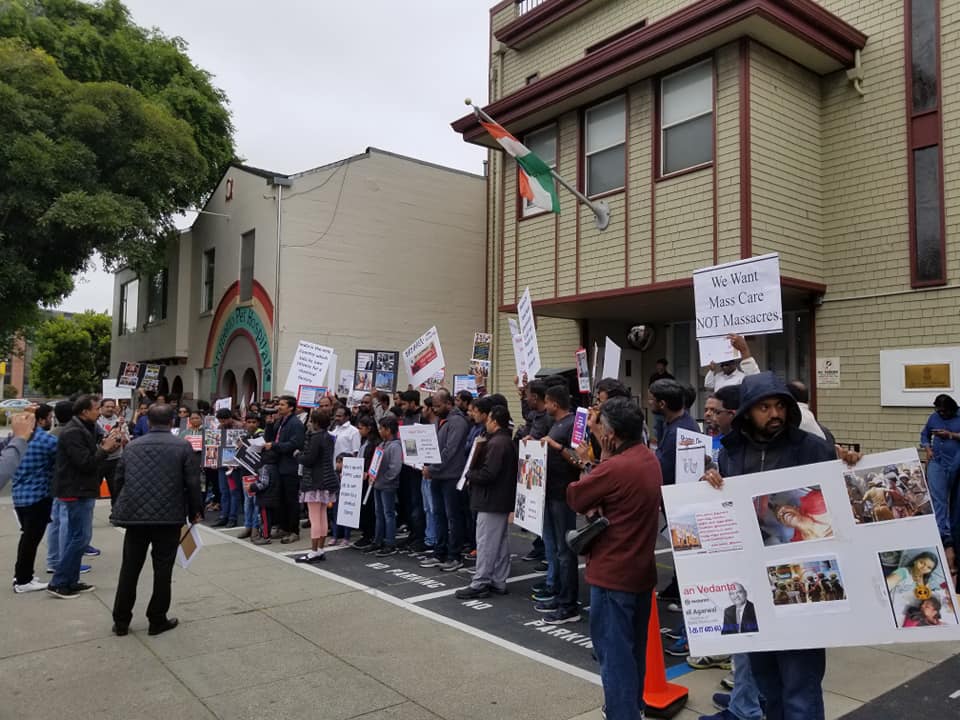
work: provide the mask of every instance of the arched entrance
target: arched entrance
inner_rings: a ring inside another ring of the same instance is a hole
[[[174,378],[171,388],[171,397],[178,402],[182,402],[183,392],[183,385],[181,377],[179,375]]]
[[[232,370],[226,370],[221,379],[218,398],[230,397],[235,401],[237,397],[238,387],[236,376]]]
[[[158,386],[158,395],[164,396],[169,403],[170,400],[170,392],[169,383],[166,376],[162,376],[159,381]]]
[[[240,386],[241,390],[241,399],[248,404],[251,402],[251,396],[258,400],[259,398],[256,372],[251,368],[247,368],[243,375]]]

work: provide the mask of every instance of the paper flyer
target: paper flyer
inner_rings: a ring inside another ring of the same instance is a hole
[[[425,464],[441,463],[442,461],[437,435],[436,426],[432,424],[412,424],[398,427],[404,464],[421,467]]]

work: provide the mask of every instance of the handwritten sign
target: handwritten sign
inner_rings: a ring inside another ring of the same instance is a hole
[[[363,488],[363,466],[364,462],[362,458],[344,457],[343,461],[338,498],[338,505],[336,523],[342,526],[354,528],[359,528],[360,520],[361,497]]]
[[[541,363],[531,296],[527,287],[517,304],[520,332],[522,338],[524,354],[524,369],[529,378],[535,377],[541,368]]]
[[[319,386],[324,384],[327,368],[330,364],[333,353],[333,349],[300,339],[284,387],[287,391],[296,392],[300,385],[312,385]]]
[[[781,333],[783,329],[783,318],[781,298],[779,257],[776,253],[696,270],[693,274],[696,320],[696,334],[698,339],[736,334],[744,335]]]

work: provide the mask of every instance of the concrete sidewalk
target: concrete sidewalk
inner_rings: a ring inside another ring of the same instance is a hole
[[[148,637],[143,616],[153,573],[145,569],[129,637],[113,637],[110,613],[119,565],[123,534],[107,524],[108,505],[101,503],[97,510],[94,541],[104,555],[89,560],[95,570],[83,579],[96,585],[98,591],[71,601],[55,600],[42,593],[19,595],[0,589],[0,612],[5,620],[0,631],[0,717],[41,718],[80,714],[92,718],[187,720],[205,718],[275,720],[364,718],[371,720],[471,719],[599,719],[602,691],[597,685],[441,621],[398,600],[384,599],[375,591],[337,581],[322,571],[296,565],[272,546],[263,552],[214,530],[204,529],[205,546],[189,570],[175,569],[171,615],[179,617],[182,626],[160,637]],[[831,650],[827,682],[828,717],[836,718],[954,654],[956,647],[946,644]],[[679,679],[692,690],[688,709],[676,717],[689,720],[713,711],[709,700],[723,672],[702,670]],[[8,497],[0,499],[0,563],[12,571],[18,532]],[[43,545],[37,574],[43,575]]]

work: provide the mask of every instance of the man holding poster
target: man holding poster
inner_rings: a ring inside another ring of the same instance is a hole
[[[722,488],[722,478],[835,460],[837,451],[820,438],[800,430],[801,414],[797,403],[784,384],[771,371],[745,377],[741,385],[741,404],[732,422],[732,429],[723,439],[719,459],[719,469],[708,470],[704,477],[713,487]],[[822,720],[824,716],[822,682],[826,666],[826,655],[824,649],[807,649],[749,653],[749,663],[742,662],[742,654],[734,658],[735,677],[734,688],[750,687],[752,677],[760,694],[766,699],[767,718],[782,720]],[[758,701],[754,692],[751,702]]]

